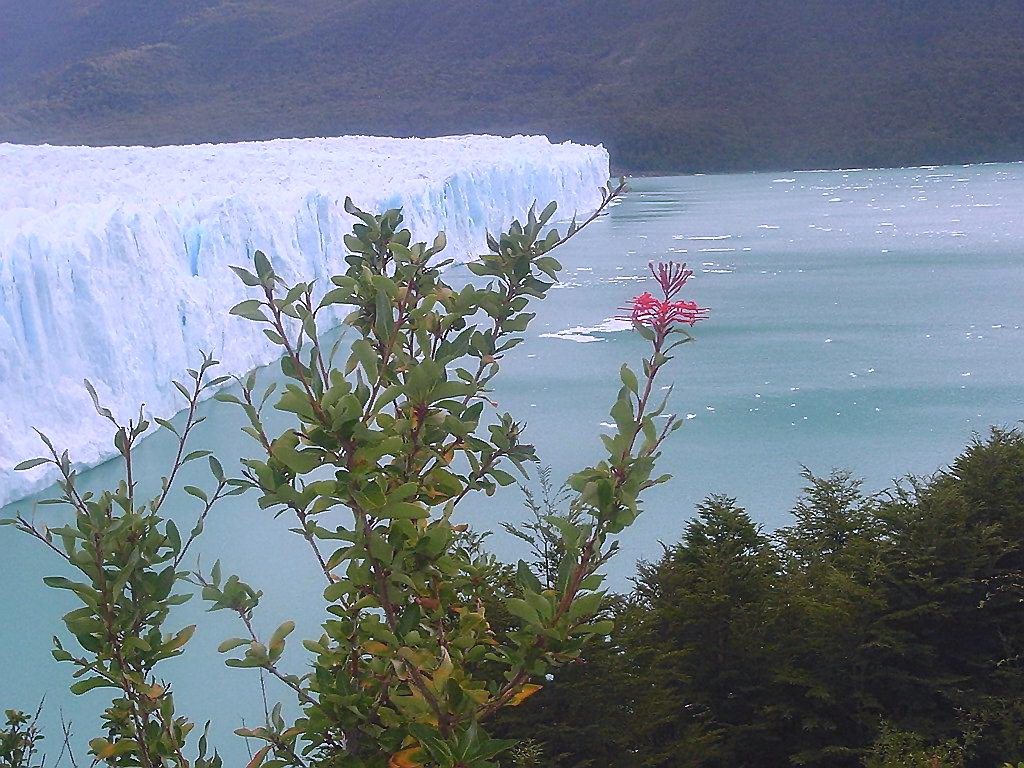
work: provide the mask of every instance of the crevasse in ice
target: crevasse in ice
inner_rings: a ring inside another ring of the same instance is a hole
[[[41,450],[32,426],[43,430],[81,466],[92,466],[112,455],[109,427],[93,411],[82,381],[90,378],[104,403],[125,420],[143,402],[149,414],[169,416],[181,403],[171,383],[207,349],[222,362],[222,372],[240,374],[274,360],[275,351],[255,324],[228,315],[231,306],[249,295],[228,266],[250,264],[256,248],[266,251],[286,281],[324,279],[345,269],[343,238],[354,220],[342,210],[346,194],[367,211],[401,206],[415,239],[428,240],[444,229],[449,243],[446,255],[465,259],[483,247],[485,231],[497,232],[536,202],[557,201],[561,215],[590,213],[600,201],[598,190],[608,178],[608,155],[602,147],[550,143],[545,137],[464,136],[429,139],[351,137],[175,147],[61,147],[0,144],[0,506],[52,482],[45,468],[15,473],[12,467]]]

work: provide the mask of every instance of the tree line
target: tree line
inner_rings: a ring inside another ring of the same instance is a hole
[[[793,509],[793,524],[769,534],[732,498],[721,494],[704,499],[678,542],[666,547],[658,561],[639,564],[633,591],[612,601],[616,632],[590,648],[579,662],[558,671],[527,708],[503,712],[498,735],[533,740],[517,753],[520,764],[568,768],[770,766],[865,766],[869,768],[940,768],[990,766],[1024,759],[1024,684],[1021,574],[1024,561],[1024,433],[996,428],[986,439],[974,439],[949,468],[925,479],[905,479],[887,492],[869,495],[849,472],[836,471],[822,478],[805,471],[806,486]],[[540,544],[544,531],[536,525],[525,535]]]

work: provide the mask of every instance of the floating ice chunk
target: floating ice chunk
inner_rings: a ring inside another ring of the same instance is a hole
[[[551,338],[571,341],[579,343],[590,343],[604,341],[601,338],[583,333],[574,333],[568,330],[552,333],[545,333],[539,334],[539,338]]]
[[[630,321],[617,318],[609,318],[594,326],[578,326],[551,333],[545,333],[538,335],[543,338],[552,338],[572,341],[580,343],[587,343],[604,341],[604,339],[593,334],[606,334],[624,331],[632,328]]]

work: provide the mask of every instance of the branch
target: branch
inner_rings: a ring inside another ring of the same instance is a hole
[[[193,527],[188,538],[180,551],[173,561],[173,566],[177,569],[178,565],[182,562],[188,550],[197,537],[200,525],[205,521],[210,511],[214,505],[222,496],[227,484],[225,480],[219,481],[214,493],[206,502],[204,509],[198,517],[196,523]]]
[[[197,425],[196,410],[202,388],[202,379],[208,366],[205,360],[200,370],[200,375],[196,378],[194,388],[189,400],[189,406],[185,424],[179,437],[178,446],[171,471],[168,476],[166,484],[152,509],[155,513],[159,510],[166,499],[173,484],[178,471],[182,465],[182,460],[189,435],[192,429]]]
[[[20,513],[15,519],[17,527],[17,529],[36,538],[66,561],[71,562],[69,555],[57,547],[40,531],[32,524],[27,521]]]

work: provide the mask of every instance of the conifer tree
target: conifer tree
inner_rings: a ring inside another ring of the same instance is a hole
[[[644,732],[649,756],[644,764],[654,766],[687,765],[720,766],[741,764],[743,755],[758,754],[766,758],[780,747],[763,719],[772,697],[772,667],[773,583],[780,565],[769,539],[734,499],[713,495],[697,506],[697,517],[687,524],[681,543],[668,549],[657,564],[640,566],[637,595],[648,614],[638,629],[647,639],[638,651],[648,671],[643,688],[651,692],[637,708],[638,725]]]

